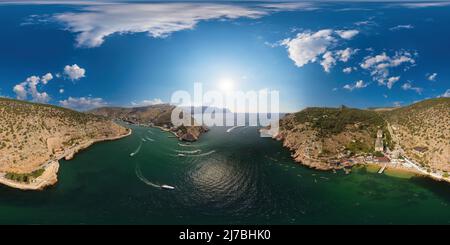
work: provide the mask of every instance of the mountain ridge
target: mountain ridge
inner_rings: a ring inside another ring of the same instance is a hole
[[[177,107],[169,104],[157,104],[159,105],[154,105],[135,107],[104,107],[98,108],[88,111],[88,113],[95,115],[103,116],[107,118],[121,120],[131,124],[136,124],[146,126],[157,127],[165,131],[172,132],[179,140],[188,141],[195,141],[199,139],[202,134],[208,131],[207,127],[202,125],[186,126],[183,125],[179,126],[174,126],[171,121],[171,113]],[[191,116],[191,122],[195,121]]]

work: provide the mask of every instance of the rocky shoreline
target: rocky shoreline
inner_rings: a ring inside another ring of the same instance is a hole
[[[352,164],[344,163],[337,165],[336,164],[332,165],[319,159],[315,159],[307,156],[303,150],[302,152],[302,148],[296,140],[288,138],[288,133],[284,131],[280,131],[279,133],[275,134],[271,133],[269,129],[265,128],[261,128],[260,131],[261,134],[269,135],[271,138],[282,142],[282,146],[287,149],[291,152],[291,156],[294,161],[310,168],[326,171],[329,170],[337,170],[352,166]]]
[[[337,165],[332,165],[319,159],[315,159],[307,156],[301,151],[298,148],[295,144],[295,142],[292,142],[288,140],[281,134],[277,134],[277,135],[272,136],[272,138],[282,142],[283,146],[284,147],[290,150],[291,154],[291,156],[295,162],[299,163],[310,168],[326,171],[333,170],[337,170],[353,166],[353,164],[344,163]]]
[[[192,142],[198,141],[201,135],[202,134],[207,132],[210,130],[205,126],[195,126],[185,127],[186,131],[187,132],[184,132],[178,128],[168,128],[160,126],[154,125],[145,125],[128,122],[127,123],[140,126],[146,127],[157,128],[161,130],[162,131],[167,132],[173,134],[174,138],[176,138],[181,141]]]
[[[40,170],[42,167],[45,171],[38,177],[32,180],[28,183],[20,182],[9,179],[5,177],[6,173],[0,173],[0,184],[2,184],[14,188],[22,190],[42,190],[46,187],[56,184],[58,180],[57,175],[59,168],[59,160],[63,159],[68,160],[72,159],[75,154],[87,148],[96,143],[106,141],[110,141],[120,139],[128,136],[132,134],[132,130],[128,128],[128,132],[126,134],[112,137],[92,139],[85,142],[74,147],[64,150],[64,152],[52,159],[40,166]]]
[[[377,171],[382,168],[382,164],[369,163],[365,162],[361,162],[343,163],[339,165],[330,165],[329,163],[321,161],[318,159],[310,159],[301,153],[294,143],[286,140],[286,137],[281,133],[275,135],[271,134],[273,140],[281,141],[283,146],[291,151],[291,156],[294,161],[304,166],[318,170],[325,171],[332,171],[344,169],[348,173],[350,172],[352,167],[359,166],[369,167],[374,167],[378,169]],[[442,181],[450,183],[450,178],[438,177],[434,176],[433,174],[421,171],[413,167],[406,167],[400,164],[394,166],[390,165],[386,168],[386,174],[397,172],[409,175],[427,177],[437,181]],[[259,131],[262,133],[269,134],[267,129],[264,128]]]
[[[0,173],[0,183],[7,186],[18,189],[23,190],[43,190],[45,187],[53,185],[57,183],[57,173],[59,169],[59,163],[56,159],[55,161],[51,161],[47,163],[42,167],[45,169],[41,176],[40,176],[28,183],[15,181],[5,177],[5,173]]]

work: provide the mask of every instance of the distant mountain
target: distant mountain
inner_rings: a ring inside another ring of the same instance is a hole
[[[190,107],[181,107],[184,109],[191,109],[192,114],[193,113],[197,113],[195,112],[200,111],[201,113],[205,113],[207,111],[205,110],[214,111],[218,111],[222,110],[224,114],[225,113],[231,113],[231,112],[228,108],[224,108],[209,106],[195,107],[197,106],[192,106]]]
[[[34,174],[35,178],[37,173],[43,174],[41,170],[47,162],[57,160],[64,157],[68,159],[72,157],[78,151],[97,141],[119,137],[128,134],[128,129],[102,117],[97,116],[50,105],[32,103],[28,102],[4,98],[0,98],[0,173],[7,173],[5,177],[15,178],[22,182],[30,182],[32,171],[39,171]]]
[[[102,116],[114,119],[118,119],[132,123],[137,124],[150,124],[163,127],[164,126],[168,127],[172,126],[171,121],[171,113],[174,108],[174,106],[167,104],[160,104],[156,105],[129,108],[127,107],[104,107],[98,108],[88,111],[88,113]]]
[[[159,105],[154,105],[139,107],[128,108],[122,107],[106,107],[94,109],[87,113],[103,116],[108,118],[122,120],[129,123],[150,126],[156,126],[161,128],[164,130],[173,132],[180,140],[191,141],[195,141],[199,139],[200,135],[208,130],[205,126],[186,126],[174,127],[171,121],[171,115],[175,106],[167,104],[157,104]]]

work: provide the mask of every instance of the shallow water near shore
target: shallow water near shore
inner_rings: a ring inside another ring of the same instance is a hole
[[[227,134],[227,128],[214,128],[195,143],[182,144],[167,133],[159,130],[133,126],[133,135],[116,141],[98,143],[77,154],[73,160],[60,162],[59,183],[41,192],[15,190],[4,186],[0,186],[0,223],[5,224],[423,224],[450,224],[450,185],[422,177],[398,178],[370,172],[365,168],[356,168],[347,176],[342,170],[335,173],[312,170],[293,162],[288,151],[282,147],[280,142],[267,138],[260,138],[257,128],[251,127],[237,128]],[[176,190],[166,190],[158,187],[163,184],[174,186]],[[155,141],[144,140],[150,138]]]

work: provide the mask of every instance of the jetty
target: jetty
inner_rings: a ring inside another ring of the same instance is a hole
[[[386,168],[387,166],[387,164],[384,164],[380,169],[378,172],[380,174],[382,174]]]

